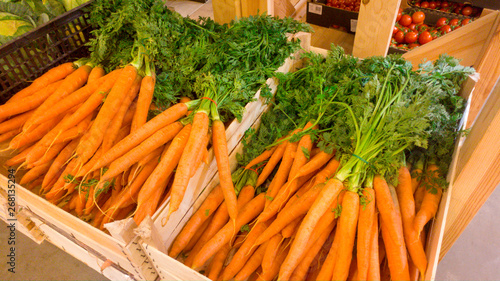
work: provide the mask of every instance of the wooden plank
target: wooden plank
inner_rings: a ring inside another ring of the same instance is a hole
[[[482,49],[479,53],[479,57],[474,65],[480,76],[479,80],[472,92],[472,96],[470,118],[466,128],[471,126],[492,89],[500,75],[500,56],[498,55],[500,48],[500,12],[495,12],[489,16],[496,16],[495,22],[492,25],[490,32]]]
[[[415,66],[421,63],[425,60],[436,60],[441,54],[445,53],[454,57],[461,59],[463,65],[473,66],[476,62],[481,53],[482,48],[488,40],[490,34],[490,30],[497,20],[498,12],[495,12],[472,22],[454,31],[436,39],[428,43],[403,54],[403,57],[409,61]]]
[[[396,19],[401,0],[387,0],[383,1],[369,0],[367,1],[362,1],[360,8],[354,41],[354,45],[352,53],[355,57],[363,58],[371,56],[386,56],[392,36],[392,28]]]
[[[212,0],[213,11],[214,17],[214,21],[221,24],[228,23],[233,19],[241,17],[241,3],[237,0]]]
[[[276,16],[281,18],[288,17],[295,13],[295,8],[289,0],[273,0],[274,4],[274,9],[273,16]]]
[[[500,84],[497,78],[497,82],[493,90],[490,94],[463,144],[458,160],[457,174],[453,184],[453,192],[445,229],[443,242],[440,257],[441,260],[472,219],[483,204],[500,182],[500,145],[497,144],[500,137],[500,95]]]

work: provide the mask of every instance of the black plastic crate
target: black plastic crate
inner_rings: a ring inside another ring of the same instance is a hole
[[[333,27],[338,26],[344,28],[347,32],[351,33],[355,33],[359,13],[357,12],[345,10],[333,7],[326,5],[326,1],[322,0],[314,0],[314,2],[308,1],[307,6],[306,18],[306,22],[312,24],[325,27]]]
[[[89,40],[92,27],[89,22],[91,1],[86,3],[55,18],[31,31],[22,35],[0,47],[0,102],[3,103],[18,91],[26,87],[35,79],[50,69],[60,64],[76,60],[89,55],[88,49],[85,45]]]

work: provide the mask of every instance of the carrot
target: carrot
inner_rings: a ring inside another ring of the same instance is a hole
[[[300,140],[297,145],[297,149],[295,153],[294,159],[288,177],[288,181],[294,178],[303,165],[304,165],[308,162],[308,158],[313,145],[310,134],[305,134],[307,135],[302,136]],[[309,122],[304,126],[303,130],[306,130],[313,126],[313,123]]]
[[[81,143],[77,148],[76,154],[82,158],[82,162],[85,163],[95,152],[101,144],[104,137],[104,133],[107,129],[112,119],[114,118],[116,109],[120,108],[124,98],[137,77],[137,69],[132,65],[126,65],[120,73],[113,87],[110,91],[96,117],[92,126],[83,138]]]
[[[318,196],[320,192],[323,188],[325,184],[318,184],[312,188],[287,208],[285,208],[279,213],[277,217],[270,225],[263,234],[260,235],[255,244],[259,245],[266,241],[276,234],[280,232],[285,227],[296,219],[301,217],[306,214],[311,207]]]
[[[193,261],[192,268],[196,269],[204,265],[206,261],[216,253],[224,244],[229,242],[232,238],[234,233],[234,229],[239,229],[245,224],[246,224],[252,220],[263,210],[265,201],[264,193],[261,193],[245,205],[242,209],[234,223],[229,222],[213,237],[204,245],[196,255]]]
[[[49,169],[52,162],[46,162],[31,169],[25,174],[24,174],[19,183],[19,184],[24,185],[35,180],[39,177],[45,174]]]
[[[44,123],[37,126],[32,130],[28,132],[24,132],[13,138],[9,144],[9,149],[18,149],[23,146],[33,143],[39,140],[53,128],[62,118],[58,117],[50,120]]]
[[[51,109],[44,112],[40,112],[38,116],[32,118],[31,123],[33,125],[39,124],[44,122],[61,114],[74,107],[83,103],[104,83],[108,80],[115,81],[120,71],[114,71],[109,74],[105,76],[100,78],[93,83],[89,83],[81,88],[75,91],[66,97],[60,100],[55,102],[50,108]]]
[[[89,75],[87,83],[90,84],[96,81],[100,78],[106,75],[104,68],[100,65],[96,65],[91,71]]]
[[[211,280],[218,280],[219,275],[222,270],[224,264],[229,253],[232,248],[230,244],[226,243],[215,255],[211,261],[209,266],[208,271],[207,277]]]
[[[34,112],[34,110],[30,110],[30,111],[25,112],[15,116],[7,120],[0,123],[0,134],[8,132],[12,130],[21,128]]]
[[[347,190],[342,201],[342,210],[337,227],[337,232],[340,236],[339,244],[337,252],[336,262],[332,274],[332,280],[346,280],[349,274],[349,270],[352,259],[352,254],[354,246],[357,225],[359,213],[359,195],[355,192]]]
[[[300,258],[306,249],[305,247],[310,237],[311,233],[318,221],[332,203],[343,188],[343,183],[336,179],[328,180],[308,212],[300,226],[290,249],[290,252],[283,263],[280,269],[279,278],[284,280],[289,278],[297,264],[300,262]]]
[[[225,127],[223,122],[219,120],[214,120],[212,123],[213,149],[217,164],[219,176],[220,183],[224,196],[225,202],[226,202],[230,218],[234,221],[236,220],[238,212],[237,211],[237,204],[236,195],[231,175],[228,153],[228,150],[226,138]]]
[[[415,192],[420,184],[423,172],[423,166],[424,166],[422,161],[417,161],[417,163],[412,167],[411,178],[411,184],[413,193],[415,193]]]
[[[63,81],[59,81],[48,85],[45,87],[36,95],[32,96],[28,96],[19,100],[19,101],[15,103],[15,107],[12,103],[7,103],[0,106],[0,120],[19,114],[36,109],[38,107],[51,95],[61,86],[62,82]],[[24,122],[26,123],[29,119]]]
[[[139,91],[141,80],[142,82],[142,75],[137,75],[135,80],[131,86],[127,94],[124,98],[121,105],[118,109],[115,116],[111,121],[106,131],[106,138],[103,139],[102,143],[103,151],[105,152],[109,150],[114,144],[117,137],[119,131],[122,126],[125,116],[130,109],[132,103],[136,97]]]
[[[254,246],[255,241],[269,225],[266,223],[256,223],[256,224],[247,235],[243,243],[238,250],[233,256],[230,262],[223,271],[221,275],[221,280],[229,280],[233,278],[243,267],[247,261],[249,259],[256,249]]]
[[[281,142],[283,143],[279,144],[273,152],[268,161],[261,172],[258,176],[256,187],[260,186],[268,177],[282,158],[286,147],[287,146],[287,142]]]
[[[249,169],[253,167],[253,166],[261,163],[265,161],[271,157],[278,146],[275,146],[270,149],[266,150],[256,157],[249,162],[245,167],[245,169]]]
[[[109,167],[105,174],[101,177],[101,181],[106,181],[111,179],[124,171],[137,162],[142,158],[164,144],[171,140],[179,133],[183,126],[180,122],[175,122],[157,132],[144,141],[139,145],[128,152],[124,155],[112,162]],[[96,170],[95,164],[92,170]]]
[[[403,226],[403,232],[406,246],[412,261],[417,267],[422,274],[425,274],[427,266],[427,260],[426,255],[418,234],[413,227],[413,223],[415,218],[415,205],[413,197],[412,180],[410,173],[407,167],[404,166],[399,169],[398,184],[396,187],[396,191],[399,203]]]
[[[269,243],[265,253],[264,258],[262,262],[263,263],[262,272],[257,280],[274,280],[276,276],[279,272],[280,266],[283,261],[287,255],[289,251],[288,242],[287,240],[280,244],[280,247],[275,250],[276,254],[273,253],[274,259],[271,261],[265,261],[267,256],[267,250],[271,248],[271,240]],[[264,267],[264,263],[265,265],[271,264]]]
[[[101,156],[94,166],[95,170],[108,165],[119,157],[123,155],[149,137],[160,129],[174,122],[184,115],[189,107],[186,104],[183,103],[177,104],[164,111],[135,131],[116,144],[108,151]],[[79,176],[83,176],[81,173]]]
[[[272,202],[271,200],[278,194],[279,190],[287,180],[288,175],[290,170],[293,163],[293,158],[297,149],[298,143],[293,143],[286,141],[286,145],[284,153],[279,167],[267,191],[268,198],[266,202],[266,208]],[[292,135],[296,132],[299,130],[295,130]]]
[[[320,251],[328,238],[334,227],[336,223],[332,222],[328,226],[315,240],[311,239],[308,243],[308,251],[304,255],[299,263],[291,275],[290,280],[305,280],[308,270],[312,262],[316,256]]]
[[[255,272],[260,266],[264,257],[268,242],[266,242],[258,247],[254,252],[248,259],[247,261],[241,269],[236,275],[233,280],[247,280],[253,272]]]
[[[319,169],[330,160],[334,155],[322,152],[317,155],[306,164],[300,167],[302,169],[296,172],[294,177],[287,182],[278,192],[276,197],[272,199],[272,200],[261,215],[259,216],[259,220],[264,221],[268,219],[272,216],[276,214],[286,203],[286,202],[299,187],[299,183],[298,179],[310,175],[315,171]]]
[[[434,164],[430,164],[427,168],[426,171],[432,179],[430,179],[428,184],[430,184],[433,188],[437,190],[434,194],[432,191],[427,190],[424,195],[420,209],[415,216],[413,224],[414,229],[420,234],[426,224],[436,215],[439,205],[443,191],[440,187],[430,181],[439,177],[438,170],[438,166]]]
[[[179,161],[178,167],[175,175],[174,182],[171,188],[172,190],[169,208],[168,217],[179,208],[189,181],[192,172],[195,168],[193,165],[197,156],[201,150],[201,143],[208,132],[209,120],[208,114],[204,111],[200,111],[194,114],[191,131],[183,153]]]
[[[380,273],[379,249],[379,237],[378,216],[373,220],[371,240],[369,268],[367,274],[367,280],[374,281],[381,280]]]
[[[184,248],[183,252],[190,252],[194,247],[199,240],[202,235],[206,230],[208,227],[208,226],[213,218],[214,214],[216,210],[212,211],[209,216],[197,230],[189,241]]]
[[[340,236],[341,235],[338,231],[338,229],[337,228],[334,232],[334,239],[332,244],[331,245],[327,255],[315,279],[313,280],[332,280],[332,276],[333,272],[336,262],[337,258],[337,254],[339,246]]]
[[[11,98],[9,99],[8,103],[17,102],[21,99],[25,97],[29,96],[35,93],[49,85],[66,77],[73,72],[74,72],[77,67],[73,62],[67,62],[52,68],[45,73],[41,76],[34,80],[32,84],[18,92]]]
[[[360,205],[359,210],[359,214],[357,238],[357,246],[356,250],[357,254],[358,280],[366,280],[367,278],[369,267],[372,238],[373,232],[373,221],[377,219],[376,215],[375,198],[375,193],[372,187],[365,187],[362,192],[363,199],[367,203],[364,205]]]
[[[42,186],[44,188],[46,188],[49,182],[54,178],[57,173],[70,158],[74,151],[79,141],[79,139],[75,139],[65,146],[57,156],[49,169],[46,174],[43,181]]]
[[[262,262],[261,266],[263,271],[264,272],[272,270],[273,264],[278,254],[278,251],[282,242],[284,240],[282,236],[278,233],[271,238],[267,244],[266,250]]]
[[[156,80],[154,76],[150,75],[146,75],[142,80],[140,87],[140,90],[137,104],[137,108],[133,118],[131,129],[132,132],[136,131],[140,127],[146,123],[150,105],[153,97],[155,84]]]
[[[31,126],[36,125],[32,122],[39,116],[42,115],[45,111],[50,111],[51,107],[70,94],[81,88],[87,81],[89,74],[92,69],[92,65],[83,65],[76,70],[65,78],[60,85],[35,111],[31,118],[27,121],[23,127],[23,131],[27,131]]]
[[[199,208],[191,217],[180,233],[176,237],[168,253],[170,256],[175,258],[178,254],[182,252],[191,239],[195,234],[199,228],[207,219],[219,206],[222,202],[224,198],[220,185],[217,185],[210,193]]]
[[[22,129],[18,128],[4,133],[0,135],[0,143],[11,139],[18,135],[18,134],[22,132]]]
[[[380,213],[380,215],[387,223],[389,233],[393,240],[393,243],[398,246],[404,246],[404,239],[402,221],[398,214],[399,210],[396,206],[390,191],[389,187],[384,179],[378,175],[376,175],[373,180],[373,184],[375,192],[375,197],[377,209]]]
[[[28,155],[26,160],[27,166],[27,168],[32,168],[39,165],[46,163],[49,161],[54,159],[69,142],[68,140],[67,142],[61,143],[56,144],[49,148],[46,152],[41,158],[37,159],[30,159],[30,155]]]
[[[283,237],[284,238],[289,238],[293,236],[296,232],[302,221],[304,216],[301,216],[297,218],[290,223],[281,230],[281,234]]]
[[[380,221],[382,232],[382,236],[384,241],[385,249],[386,254],[390,272],[391,280],[410,280],[406,249],[402,246],[396,245],[394,240],[390,234],[389,226],[383,218],[384,217],[380,216]]]

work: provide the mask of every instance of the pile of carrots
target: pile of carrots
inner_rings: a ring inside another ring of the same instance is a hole
[[[430,193],[428,176],[438,176],[430,172],[436,169],[436,165],[428,165],[426,172],[414,167],[411,176],[409,167],[400,167],[399,183],[395,188],[378,175],[368,181],[361,194],[344,189],[342,184],[333,179],[340,164],[334,153],[326,153],[318,149],[307,134],[297,142],[284,142],[273,149],[267,150],[248,164],[245,169],[256,178],[249,180],[241,190],[237,199],[238,215],[236,222],[229,220],[227,207],[220,186],[216,186],[186,224],[169,249],[169,255],[180,260],[187,266],[200,271],[213,280],[275,280],[327,280],[418,280],[418,274],[426,274],[427,260],[424,249],[426,233],[424,226],[436,215],[443,189],[437,187],[438,193]],[[277,169],[266,192],[258,193],[259,186],[266,181],[273,169]],[[311,154],[308,161],[304,156],[304,148]],[[257,175],[255,167],[264,167]]]

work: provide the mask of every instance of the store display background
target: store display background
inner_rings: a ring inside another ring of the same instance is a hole
[[[500,188],[497,188],[488,199],[444,258],[439,264],[435,280],[500,280],[500,226],[498,218],[500,211]],[[8,240],[9,231],[5,222],[0,221],[0,280],[107,280],[107,278],[57,247],[45,241],[39,245],[19,232],[16,233],[16,274],[8,272],[7,257],[9,247]],[[177,11],[184,15],[188,15],[195,18],[199,16],[213,16],[211,1],[204,4],[191,1],[177,1],[166,1]],[[332,36],[344,39],[339,44],[345,48],[349,53],[353,37],[342,32],[338,32]],[[316,46],[324,48],[330,44],[324,41],[324,36],[317,36],[321,38],[321,42],[317,42]],[[317,35],[328,33],[333,31],[315,27]],[[314,34],[311,44],[315,45]]]

